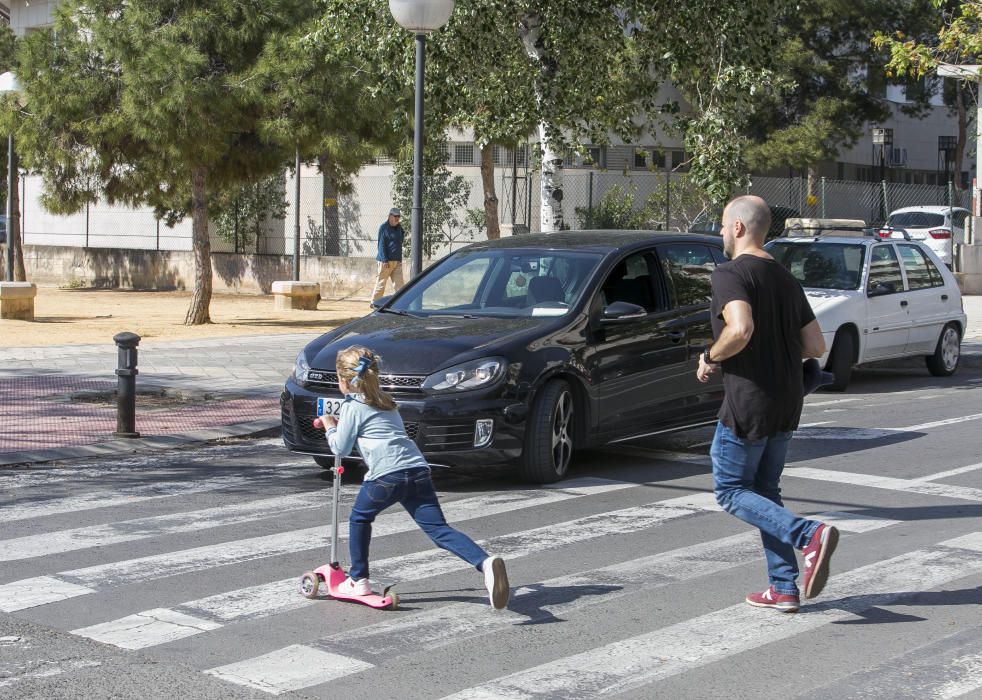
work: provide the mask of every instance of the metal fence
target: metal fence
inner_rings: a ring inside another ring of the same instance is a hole
[[[286,214],[281,218],[266,217],[257,235],[245,229],[223,234],[212,224],[212,250],[218,252],[281,255],[293,254],[298,210],[301,254],[353,257],[375,257],[376,233],[396,199],[390,174],[360,175],[354,179],[352,193],[334,197],[319,174],[300,177],[299,211],[296,206],[296,184],[291,173],[284,175],[282,191]],[[609,226],[611,217],[637,228],[686,230],[698,219],[713,218],[687,181],[685,173],[638,171],[613,172],[572,168],[565,170],[562,203],[565,225],[572,230]],[[152,210],[94,204],[71,216],[51,215],[40,206],[41,178],[27,175],[22,181],[24,243],[34,245],[181,251],[193,249],[190,217],[171,227],[156,218]],[[810,192],[806,177],[754,177],[747,192],[762,196],[772,206],[784,208],[786,216],[812,216],[862,219],[871,225],[881,224],[891,210],[911,205],[968,205],[969,193],[952,187],[881,182],[842,181],[820,178],[813,181]],[[466,196],[458,210],[435,213],[424,209],[424,216],[441,216],[432,252],[436,257],[486,237],[486,230],[467,222],[467,210],[483,210],[483,186],[477,168],[450,168]],[[516,231],[540,230],[540,179],[538,171],[498,168],[495,175],[499,222],[514,225]]]
[[[970,191],[957,189],[950,181],[947,185],[922,185],[886,182],[844,181],[821,178],[813,179],[810,193],[807,178],[801,177],[778,178],[766,177],[754,177],[747,192],[763,197],[771,206],[789,209],[787,216],[861,219],[874,226],[882,224],[893,210],[910,206],[943,205],[966,207],[970,204]]]

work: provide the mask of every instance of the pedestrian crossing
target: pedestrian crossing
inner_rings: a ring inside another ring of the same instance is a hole
[[[811,517],[835,524],[844,535],[839,551],[855,553],[853,566],[835,571],[826,592],[795,615],[780,615],[741,604],[745,591],[722,587],[728,594],[715,609],[703,609],[682,620],[665,620],[648,610],[651,603],[727,577],[760,579],[764,568],[759,536],[719,509],[704,477],[678,476],[676,482],[584,477],[541,488],[501,486],[476,494],[460,488],[440,494],[448,521],[475,535],[484,548],[505,558],[512,570],[513,597],[508,609],[498,614],[487,607],[481,577],[466,564],[419,537],[406,537],[418,528],[405,513],[391,509],[376,520],[372,543],[409,542],[407,552],[390,548],[372,560],[372,578],[401,584],[404,610],[380,612],[323,599],[308,600],[297,592],[298,574],[326,560],[328,489],[311,487],[312,470],[292,463],[191,481],[113,489],[103,480],[86,492],[28,498],[48,486],[40,473],[31,475],[31,488],[11,487],[14,477],[0,474],[0,524],[20,523],[22,530],[0,529],[0,612],[57,626],[80,639],[95,641],[129,653],[160,654],[245,691],[336,697],[336,683],[346,697],[358,696],[350,688],[371,686],[436,652],[467,649],[478,657],[496,640],[557,630],[580,620],[630,618],[632,625],[572,636],[563,647],[546,647],[528,658],[516,654],[506,672],[477,667],[474,674],[449,674],[433,687],[408,689],[403,697],[490,698],[593,698],[640,692],[657,683],[837,624],[982,573],[982,531],[968,519],[934,542],[921,541],[908,552],[879,554],[881,533],[913,529],[896,507],[884,512],[816,500]],[[873,497],[884,489],[908,498],[978,503],[982,490],[934,483],[947,476],[971,473],[981,465],[967,465],[912,480],[818,469],[790,468],[787,476],[801,484],[844,483]],[[977,635],[967,646],[950,644],[962,628],[932,641],[952,669],[946,686],[922,669],[923,681],[944,697],[982,691]],[[899,673],[889,659],[865,673],[887,680]],[[414,598],[413,589],[459,591],[458,595]],[[699,456],[667,453],[662,459],[701,464]],[[543,560],[560,568],[524,576]],[[73,512],[99,521],[71,526]],[[67,554],[85,566],[58,566]],[[16,687],[17,678],[0,678],[0,687]],[[284,494],[281,488],[300,482],[306,487]],[[240,528],[267,533],[235,537]],[[291,635],[292,626],[306,619],[312,622]],[[239,499],[225,498],[230,487],[242,492]],[[157,514],[139,515],[152,502]],[[65,476],[52,469],[53,485]]]

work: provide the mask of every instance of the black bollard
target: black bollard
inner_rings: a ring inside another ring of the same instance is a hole
[[[140,437],[140,433],[135,430],[135,410],[137,363],[137,349],[140,339],[139,335],[129,332],[122,332],[115,335],[113,339],[118,348],[118,368],[114,371],[118,377],[117,404],[117,429],[115,433],[116,437],[129,438]]]

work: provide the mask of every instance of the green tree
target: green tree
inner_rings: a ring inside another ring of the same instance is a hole
[[[270,219],[284,220],[289,203],[285,200],[284,181],[282,175],[275,175],[258,182],[241,185],[228,192],[221,193],[213,200],[214,220],[216,232],[223,239],[233,244],[235,253],[244,252],[248,248],[255,246],[255,252],[259,253],[260,242],[266,234],[267,224]]]
[[[877,27],[893,32],[920,26],[929,21],[929,0],[859,0],[852,2],[837,0],[817,0],[789,8],[771,26],[779,39],[776,54],[781,79],[787,88],[763,98],[762,108],[756,110],[748,126],[753,143],[747,154],[752,169],[792,168],[808,172],[809,194],[817,176],[816,167],[823,161],[835,160],[842,149],[852,147],[864,133],[868,123],[881,121],[891,115],[887,104],[872,86],[884,84],[883,55],[869,40]]]
[[[280,108],[283,99],[274,86],[257,79],[257,67],[272,39],[299,26],[312,15],[310,2],[286,0],[270,4],[244,3],[233,0],[67,0],[57,9],[54,30],[27,36],[21,55],[21,75],[30,108],[17,134],[27,165],[44,176],[46,206],[53,211],[75,211],[100,198],[130,205],[149,203],[172,219],[191,214],[196,279],[186,324],[208,323],[212,284],[209,232],[209,206],[215,194],[243,182],[256,181],[282,168],[294,151],[263,135],[266,119]]]
[[[445,139],[435,138],[427,142],[424,149],[423,168],[423,215],[422,250],[424,257],[430,258],[441,246],[457,242],[466,236],[471,239],[482,221],[467,209],[471,191],[471,186],[465,177],[453,174],[446,166],[447,145]],[[393,200],[396,206],[406,212],[412,209],[413,180],[413,163],[411,149],[405,149],[396,162],[393,175]],[[408,256],[411,251],[412,220],[404,220],[403,224],[406,234],[404,242],[404,254]]]
[[[884,31],[880,28],[874,33],[872,42],[875,47],[888,52],[889,58],[886,67],[889,77],[920,80],[934,71],[940,63],[977,65],[982,59],[982,3],[978,0],[930,0],[929,4],[933,12],[926,27],[922,25],[919,30],[905,30]],[[965,78],[946,86],[943,93],[946,104],[958,119],[958,140],[955,156],[955,173],[962,173],[965,148],[968,140],[969,111],[965,108],[979,99],[977,78],[966,74]]]

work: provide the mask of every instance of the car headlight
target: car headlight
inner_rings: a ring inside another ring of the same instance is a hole
[[[311,368],[305,357],[305,352],[301,351],[297,356],[293,372],[293,376],[296,382],[302,384],[306,382],[308,378],[308,374]]]
[[[490,386],[497,382],[504,374],[507,362],[500,358],[487,358],[460,364],[440,371],[428,376],[421,385],[423,389],[430,392],[441,392],[466,391]]]

